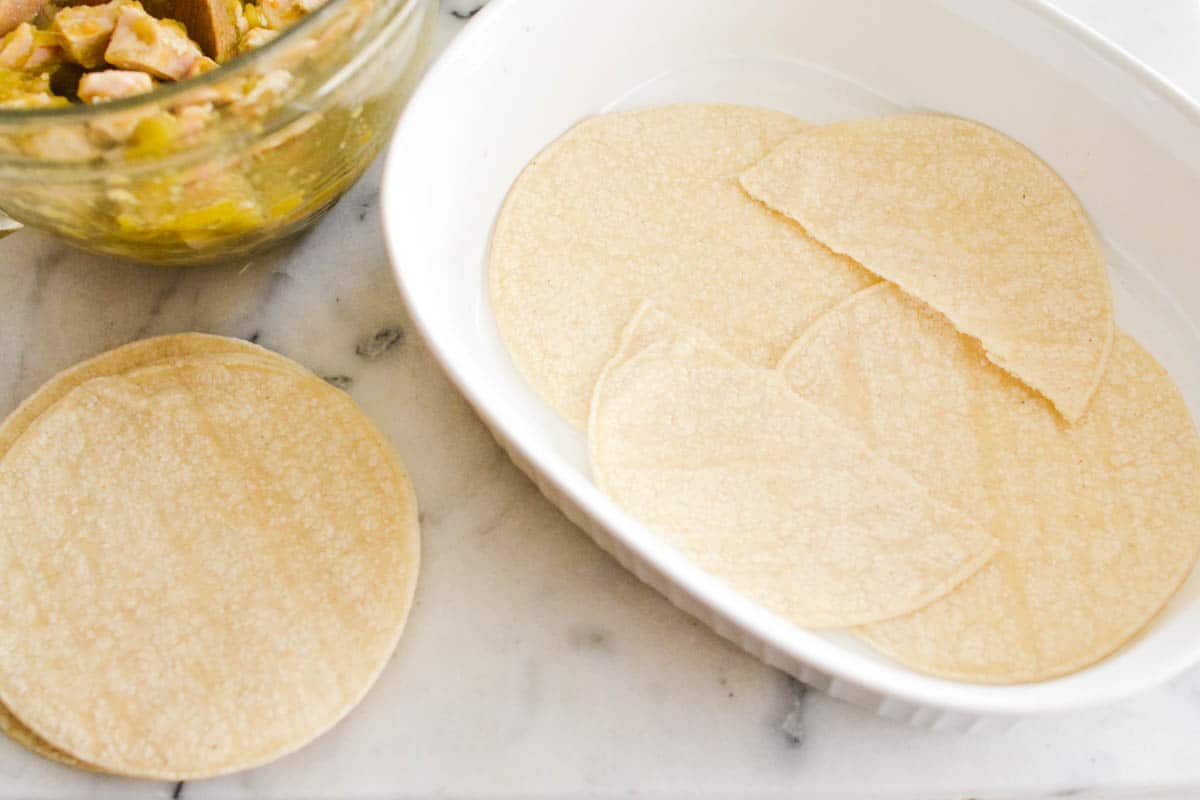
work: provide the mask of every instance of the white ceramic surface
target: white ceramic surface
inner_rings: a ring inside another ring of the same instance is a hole
[[[555,0],[494,0],[433,68],[401,121],[383,179],[384,226],[403,295],[432,351],[514,461],[562,511],[643,581],[747,651],[812,685],[893,718],[933,727],[970,728],[1003,723],[1015,716],[1107,703],[1166,680],[1200,659],[1200,578],[1193,578],[1143,636],[1099,665],[1055,681],[1019,686],[979,686],[933,678],[905,669],[843,633],[815,633],[794,628],[762,611],[696,570],[614,506],[589,482],[582,438],[552,414],[525,386],[503,350],[487,303],[483,264],[492,221],[509,184],[532,155],[578,119],[599,111],[676,101],[727,101],[776,107],[815,122],[902,109],[934,109],[981,120],[1025,142],[1059,171],[1082,198],[1108,249],[1119,320],[1167,366],[1200,416],[1200,272],[1195,267],[1200,238],[1195,222],[1200,196],[1200,108],[1121,52],[1062,15],[1031,0],[913,0],[903,3],[803,0],[609,0],[598,4]]]

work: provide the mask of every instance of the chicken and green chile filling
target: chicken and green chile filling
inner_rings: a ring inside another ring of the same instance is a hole
[[[288,227],[332,201],[343,187],[327,175],[349,173],[341,162],[365,157],[377,126],[374,99],[312,112],[287,122],[277,112],[304,91],[302,78],[313,60],[337,60],[350,30],[367,18],[371,0],[347,3],[344,11],[306,40],[257,67],[128,109],[65,122],[49,121],[0,133],[0,153],[55,162],[111,162],[122,165],[99,187],[81,187],[79,192],[38,196],[35,186],[7,198],[5,210],[28,224],[56,226],[58,218],[72,219],[70,237],[95,247],[112,240],[121,252],[136,244],[140,258],[168,261],[234,238]],[[128,0],[57,2],[0,0],[0,110],[34,109],[75,104],[101,104],[151,92],[155,88],[201,75],[263,44],[323,5],[326,0]],[[213,152],[200,163],[165,162],[169,154],[223,148],[227,131],[256,137],[250,147],[229,145],[228,152]]]
[[[322,4],[325,0],[260,0],[256,3],[244,3],[239,0],[147,0],[144,4],[135,0],[56,2],[49,0],[0,0],[0,108],[33,108],[77,102],[96,103],[148,92],[160,82],[180,81],[206,72],[235,56],[267,42],[282,30]]]
[[[0,0],[0,69],[26,77],[43,77],[56,86],[50,95],[65,101],[98,102],[149,90],[143,79],[131,84],[122,75],[111,79],[91,78],[110,85],[102,95],[86,97],[70,90],[82,71],[103,77],[112,72],[135,72],[153,80],[179,80],[192,77],[268,41],[280,31],[323,4],[324,0],[260,0],[254,3],[237,0],[145,0],[126,0],[61,2],[52,0]],[[45,103],[39,91],[25,98],[14,95],[1,102],[8,108],[37,107]],[[59,79],[62,71],[74,80]],[[12,83],[11,74],[6,74],[6,83]]]

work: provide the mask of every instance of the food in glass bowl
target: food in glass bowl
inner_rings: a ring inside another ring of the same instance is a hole
[[[159,264],[186,264],[238,259],[308,224],[337,199],[378,153],[423,64],[437,4],[431,0],[125,0],[72,2],[0,0],[0,208],[22,223],[52,231],[85,248]]]

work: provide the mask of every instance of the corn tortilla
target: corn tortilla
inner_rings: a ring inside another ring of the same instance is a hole
[[[28,750],[42,757],[72,767],[97,772],[103,772],[98,768],[81,761],[53,746],[34,733],[18,719],[4,706],[0,704],[0,731],[9,738]]]
[[[594,480],[611,498],[696,565],[778,616],[804,627],[840,627],[884,619],[914,610],[953,589],[990,559],[996,542],[965,515],[932,499],[911,477],[867,449],[858,438],[828,421],[815,407],[792,394],[778,372],[744,365],[697,332],[680,325],[663,312],[646,305],[629,324],[618,351],[597,384],[587,431]]]
[[[303,745],[337,721],[364,693],[392,652],[411,602],[419,556],[416,510],[409,483],[380,437],[346,395],[296,367],[282,368],[259,354],[161,360],[121,375],[94,378],[72,389],[28,425],[0,462],[0,569],[8,602],[0,610],[0,698],[28,729],[55,748],[105,772],[183,780],[261,764]]]
[[[262,357],[279,366],[307,372],[301,365],[270,350],[245,340],[209,334],[191,332],[159,336],[135,341],[80,362],[57,374],[22,402],[0,425],[0,458],[33,420],[69,391],[92,378],[117,375],[160,361],[176,358],[204,355],[236,354]]]
[[[300,365],[267,349],[241,339],[198,333],[181,333],[139,340],[106,352],[68,368],[45,383],[8,416],[0,427],[0,461],[12,444],[40,414],[75,387],[93,378],[117,375],[158,361],[186,356],[232,354],[261,357],[281,367],[304,370]],[[50,745],[31,731],[0,702],[0,731],[21,745],[41,756],[73,767],[94,770],[98,769]]]
[[[1104,372],[1113,336],[1111,291],[1102,254],[1083,209],[1063,179],[1021,144],[981,124],[948,116],[908,115],[842,122],[806,129],[779,147],[741,178],[748,193],[797,221],[812,237],[900,287],[947,316],[960,331],[981,341],[988,358],[1048,398],[1069,422],[1080,419]]]
[[[1200,444],[1183,399],[1163,368],[1128,335],[1118,332],[1107,372],[1084,418],[1068,426],[1044,399],[989,362],[975,341],[959,335],[944,317],[893,287],[885,283],[857,295],[815,323],[779,367],[794,390],[904,468],[938,498],[974,516],[1001,544],[995,559],[953,592],[911,615],[859,629],[868,642],[907,665],[945,677],[978,682],[1007,683],[1042,680],[1079,670],[1112,653],[1135,635],[1158,613],[1189,573],[1200,549]]]
[[[622,329],[644,299],[653,299],[682,322],[701,328],[739,358],[758,366],[772,366],[811,319],[875,279],[848,258],[833,255],[786,220],[748,197],[738,185],[738,176],[803,124],[782,112],[728,105],[676,105],[601,116],[582,121],[534,158],[513,184],[497,220],[488,261],[491,302],[499,330],[516,366],[536,392],[569,422],[582,429],[597,376],[618,344]]]

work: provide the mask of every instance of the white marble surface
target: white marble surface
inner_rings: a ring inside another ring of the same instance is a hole
[[[426,560],[410,629],[377,686],[341,726],[311,746],[268,767],[226,778],[182,785],[121,780],[73,771],[39,759],[0,739],[0,798],[147,797],[223,798],[282,797],[869,797],[873,798],[1200,797],[1200,671],[1114,708],[1025,723],[1001,735],[934,733],[897,726],[811,692],[727,645],[631,578],[548,505],[506,459],[412,335],[371,360],[355,353],[357,345],[385,327],[409,328],[387,268],[376,210],[379,171],[376,166],[311,233],[268,257],[222,269],[162,272],[77,253],[31,231],[0,241],[0,411],[6,412],[49,375],[86,355],[147,335],[191,329],[251,337],[347,384],[348,389],[385,430],[410,466],[423,509]],[[1100,30],[1194,95],[1200,96],[1200,4],[1195,0],[1058,0],[1058,4]],[[448,42],[477,2],[446,0],[439,37]]]

